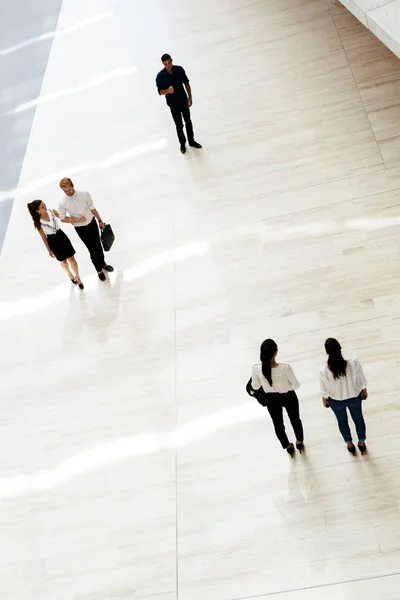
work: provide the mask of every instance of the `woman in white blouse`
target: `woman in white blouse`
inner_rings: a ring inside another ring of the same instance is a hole
[[[35,226],[41,237],[50,256],[57,259],[67,274],[72,283],[78,285],[80,289],[85,289],[80,277],[78,265],[74,256],[75,251],[69,239],[61,229],[57,219],[59,215],[57,211],[48,209],[44,203],[40,200],[35,200],[27,205]],[[77,222],[77,218],[71,217],[71,223]]]
[[[304,434],[299,412],[299,403],[295,390],[299,388],[299,384],[290,365],[286,363],[276,363],[278,348],[276,342],[269,338],[262,343],[260,350],[260,363],[256,363],[252,369],[252,378],[247,387],[248,393],[256,397],[260,404],[267,407],[273,422],[276,435],[284,449],[293,457],[294,453],[294,446],[289,440],[286,434],[283,416],[283,408],[285,408],[296,436],[296,447],[301,453],[304,447]]]
[[[347,446],[349,452],[355,455],[356,449],[353,443],[348,421],[347,407],[355,424],[358,439],[358,447],[363,455],[366,450],[366,427],[362,411],[362,401],[367,399],[368,395],[367,388],[367,382],[361,364],[357,358],[343,358],[340,344],[335,338],[328,338],[325,343],[325,349],[328,356],[327,365],[320,369],[320,389],[324,406],[332,409],[337,419],[339,429]]]

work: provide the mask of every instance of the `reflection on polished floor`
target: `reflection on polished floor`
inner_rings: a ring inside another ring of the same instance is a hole
[[[280,600],[398,600],[400,569],[400,349],[400,217],[399,60],[337,2],[320,0],[191,0],[132,2],[128,0],[64,0],[41,92],[23,168],[0,264],[0,374],[2,393],[0,429],[1,575],[2,598],[17,600],[246,600],[253,598]],[[78,252],[85,292],[70,288],[57,264],[47,256],[27,214],[26,201],[40,196],[50,208],[58,203],[57,178],[70,175],[78,189],[89,189],[103,218],[112,224],[117,240],[109,258],[116,270],[105,285],[98,281],[75,233],[64,226]],[[277,339],[282,360],[290,361],[302,385],[299,392],[307,444],[306,454],[290,460],[276,441],[267,414],[246,395],[244,388],[264,337]],[[331,412],[323,409],[318,391],[318,368],[324,362],[323,340],[335,334],[348,355],[357,355],[365,366],[370,396],[365,405],[369,454],[355,459],[345,451]],[[181,155],[165,102],[157,96],[154,80],[162,52],[170,52],[192,79],[195,134],[204,149]]]

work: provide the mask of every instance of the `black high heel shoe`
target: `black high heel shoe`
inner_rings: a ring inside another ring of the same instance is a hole
[[[291,456],[292,459],[294,456],[295,450],[293,444],[292,444],[286,448],[287,453]]]
[[[304,448],[304,444],[303,442],[297,443],[296,441],[296,446],[297,450],[301,453],[300,454],[303,452]]]
[[[358,447],[362,455],[364,455],[364,454],[367,450],[367,448],[365,444],[361,445],[359,444],[361,443],[358,443]]]
[[[77,281],[75,278],[73,279],[70,278],[72,284],[73,283],[75,285],[77,285],[78,282]]]
[[[354,445],[355,444],[351,445],[353,446],[347,447],[348,452],[350,452],[354,457],[356,454],[356,449]]]

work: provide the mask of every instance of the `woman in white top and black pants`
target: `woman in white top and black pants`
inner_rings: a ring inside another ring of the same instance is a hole
[[[40,200],[35,200],[27,205],[27,206],[33,220],[35,227],[41,236],[44,244],[52,258],[56,258],[60,262],[62,267],[66,272],[71,282],[78,285],[81,290],[85,288],[80,278],[78,266],[75,256],[75,251],[69,239],[61,229],[57,219],[59,216],[58,212],[47,209],[46,205]],[[71,223],[77,221],[71,219]]]
[[[366,450],[366,426],[362,411],[362,401],[368,397],[367,382],[361,364],[357,358],[343,358],[339,342],[333,338],[328,338],[325,343],[325,349],[328,355],[327,365],[320,369],[320,389],[324,406],[332,409],[337,419],[339,429],[347,446],[349,452],[355,455],[356,449],[353,443],[348,421],[347,407],[355,424],[358,439],[358,447],[363,455]]]
[[[276,363],[278,348],[274,340],[268,339],[262,343],[260,350],[260,358],[261,362],[254,365],[252,371],[252,378],[247,386],[247,390],[250,395],[255,396],[259,403],[267,407],[273,422],[276,435],[284,449],[293,457],[295,447],[290,443],[285,430],[283,415],[283,408],[286,409],[288,415],[296,436],[296,447],[301,453],[304,447],[304,434],[299,412],[299,403],[295,390],[299,388],[299,383],[290,365],[286,363]]]

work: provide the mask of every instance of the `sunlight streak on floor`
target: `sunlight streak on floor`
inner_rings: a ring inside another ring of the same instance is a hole
[[[60,98],[85,91],[106,83],[132,74],[138,69],[134,66],[125,66],[106,73],[94,78],[86,83],[70,88],[65,89],[48,95],[42,95],[34,99],[24,103],[12,110],[2,114],[6,115],[20,113],[45,103],[51,102]]]
[[[400,225],[400,217],[394,216],[378,219],[374,217],[359,219],[351,219],[342,221],[331,219],[324,219],[316,220],[311,223],[296,224],[280,228],[274,223],[271,224],[268,219],[263,221],[239,226],[236,230],[236,235],[246,236],[251,235],[257,235],[268,241],[268,243],[281,241],[286,239],[319,238],[324,236],[345,233],[349,231],[371,231]]]
[[[66,166],[62,171],[54,172],[47,176],[21,187],[0,192],[0,201],[12,199],[15,197],[22,198],[53,182],[57,182],[68,173],[72,177],[93,170],[103,170],[130,160],[138,156],[161,150],[167,146],[167,142],[164,138],[132,147],[114,154],[98,162],[91,162],[78,165]]]
[[[30,493],[39,493],[54,489],[77,477],[107,466],[119,461],[142,455],[152,454],[161,451],[189,445],[199,439],[225,428],[231,427],[241,423],[260,419],[263,409],[256,403],[247,403],[192,421],[172,432],[140,435],[122,438],[103,444],[68,459],[53,469],[28,475],[20,475],[0,481],[0,499],[8,498]]]
[[[67,299],[71,290],[71,284],[65,283],[44,292],[38,296],[24,298],[13,302],[9,302],[0,304],[0,322],[17,316],[30,315],[48,308]],[[138,279],[168,264],[175,262],[180,261],[206,253],[209,249],[209,244],[205,241],[178,247],[154,256],[133,267],[126,269],[123,273],[123,281],[126,282]],[[85,291],[78,293],[83,294],[98,288],[99,282],[97,275],[94,274],[84,279]],[[115,275],[115,273],[110,276],[111,281]]]
[[[143,261],[140,265],[131,268],[124,271],[124,280],[127,281],[137,279],[159,268],[168,264],[206,253],[209,249],[209,245],[206,241],[200,242],[178,247],[155,256]]]
[[[0,56],[7,55],[37,43],[51,39],[60,36],[69,35],[83,28],[114,16],[115,13],[111,12],[105,12],[90,18],[88,18],[78,22],[74,25],[61,29],[48,32],[15,45],[0,50]]]

